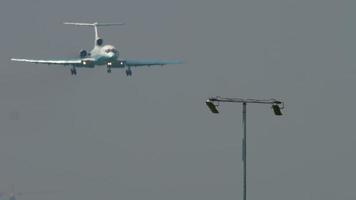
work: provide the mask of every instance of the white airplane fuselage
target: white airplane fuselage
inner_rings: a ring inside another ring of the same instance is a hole
[[[118,60],[119,54],[115,47],[113,45],[109,45],[99,46],[96,45],[90,52],[89,56],[88,57],[95,59],[95,65],[106,65],[111,62],[112,63]]]

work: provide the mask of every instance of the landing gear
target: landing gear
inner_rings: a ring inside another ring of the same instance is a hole
[[[132,71],[129,69],[128,69],[125,71],[127,76],[132,76]]]
[[[77,75],[77,72],[75,68],[73,67],[71,70],[71,75]]]

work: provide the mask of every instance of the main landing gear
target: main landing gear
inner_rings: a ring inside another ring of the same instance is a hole
[[[77,75],[77,72],[75,67],[71,68],[71,75]]]
[[[132,73],[131,69],[126,69],[126,71],[125,71],[127,76],[132,76]]]

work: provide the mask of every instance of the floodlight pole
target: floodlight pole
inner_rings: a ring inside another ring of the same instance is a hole
[[[243,131],[242,152],[243,170],[243,200],[246,200],[247,196],[247,115],[247,103],[245,102],[243,102]]]
[[[284,108],[284,106],[283,102],[275,100],[276,99],[262,100],[252,99],[230,98],[217,97],[213,97],[208,99],[206,103],[209,107],[213,113],[219,113],[216,107],[219,105],[214,105],[214,102],[227,102],[242,103],[243,107],[242,113],[243,133],[242,146],[242,150],[243,172],[243,200],[247,200],[247,103],[268,104],[272,105],[273,110],[276,116],[277,115],[282,115],[280,109]],[[280,108],[279,105],[283,105]]]

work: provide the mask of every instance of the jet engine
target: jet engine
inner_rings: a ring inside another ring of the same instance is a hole
[[[86,50],[82,49],[80,52],[80,58],[84,58],[87,57],[88,53]]]
[[[103,44],[103,39],[99,38],[96,40],[96,45],[98,46],[102,46]]]

